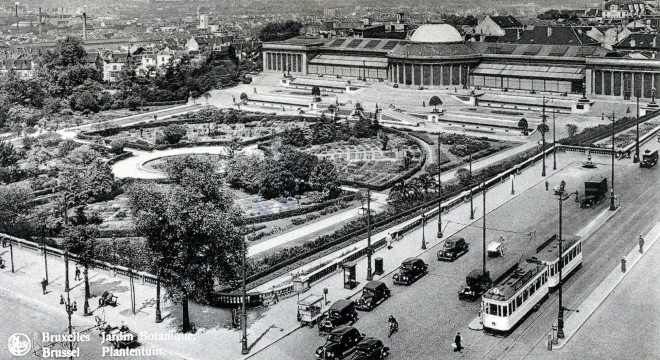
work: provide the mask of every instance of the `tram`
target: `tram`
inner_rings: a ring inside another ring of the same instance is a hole
[[[548,280],[548,267],[540,264],[524,262],[522,266],[516,266],[514,271],[505,276],[503,280],[499,281],[482,296],[482,322],[485,333],[507,333],[514,329],[530,312],[537,309],[541,302],[547,299],[549,291]]]
[[[554,288],[559,285],[559,271],[558,240],[556,235],[553,236],[537,248],[537,254],[526,261],[538,264],[548,266],[548,283],[550,288]],[[563,257],[562,278],[565,279],[575,270],[580,268],[583,262],[582,243],[580,236],[565,236],[563,239]]]

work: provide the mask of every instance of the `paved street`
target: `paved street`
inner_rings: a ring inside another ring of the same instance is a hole
[[[479,303],[465,303],[458,301],[456,292],[464,282],[464,277],[470,270],[481,266],[480,235],[479,220],[474,228],[470,227],[459,232],[474,245],[467,255],[453,263],[438,263],[434,258],[436,248],[430,250],[421,257],[430,265],[430,274],[409,287],[393,287],[394,296],[370,314],[363,314],[355,326],[368,335],[383,338],[392,349],[392,358],[437,358],[438,354],[449,353],[455,332],[461,331],[468,346],[462,356],[468,358],[521,358],[537,345],[549,328],[556,313],[555,294],[544,305],[541,311],[531,315],[519,329],[507,338],[490,337],[467,329],[467,324],[477,316]],[[567,282],[566,296],[576,300],[564,302],[568,309],[602,280],[613,264],[636,243],[634,239],[660,217],[657,207],[660,169],[640,169],[635,163],[617,165],[617,192],[620,196],[623,207],[609,222],[585,241],[585,266]],[[490,213],[487,220],[487,227],[516,232],[510,233],[489,230],[488,239],[497,238],[501,234],[507,238],[508,250],[505,257],[489,261],[488,266],[494,277],[510,265],[529,256],[531,249],[544,240],[543,234],[555,234],[557,225],[557,211],[556,198],[543,190],[544,185],[540,184]],[[284,358],[302,359],[309,357],[322,342],[314,329],[301,329],[256,355],[257,359]],[[575,233],[608,207],[607,200],[595,209],[580,209],[569,201],[564,206],[564,234]],[[564,179],[571,191],[595,172],[606,175],[609,167],[601,165],[597,171],[582,169],[577,162],[563,172],[561,178],[556,175],[549,177],[552,184]],[[390,339],[386,339],[388,314],[396,314],[402,331]],[[533,231],[537,234],[536,239],[523,235]],[[579,286],[570,286],[576,281],[585,281]],[[598,157],[597,161],[606,163],[605,157]],[[433,226],[429,226],[427,234],[433,233]],[[386,283],[392,287],[388,276]],[[358,274],[364,273],[358,266]]]

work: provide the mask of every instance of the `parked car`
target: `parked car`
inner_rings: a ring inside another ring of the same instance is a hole
[[[316,358],[325,360],[342,359],[355,350],[356,345],[360,343],[364,337],[357,329],[351,326],[341,325],[331,331],[326,341],[326,343],[318,348],[315,353]]]
[[[408,258],[401,263],[400,269],[398,273],[394,274],[393,279],[394,284],[398,284],[409,285],[421,277],[425,275],[428,271],[428,265],[422,260],[418,258]]]
[[[439,250],[437,254],[438,260],[445,261],[454,261],[459,257],[467,253],[469,245],[463,238],[457,237],[451,237],[445,241],[443,249]]]
[[[359,319],[355,307],[355,301],[344,299],[340,299],[331,305],[326,314],[324,314],[318,322],[319,334],[323,335],[329,333],[339,325],[344,325],[348,323],[354,323]]]
[[[360,310],[369,311],[376,307],[379,304],[391,296],[391,291],[383,282],[379,281],[371,281],[364,285],[362,294],[360,298],[357,302],[357,308]]]
[[[382,341],[371,337],[365,337],[356,347],[355,351],[348,360],[381,360],[388,356],[390,349],[383,344]]]

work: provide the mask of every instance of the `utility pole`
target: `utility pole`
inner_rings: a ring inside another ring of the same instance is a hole
[[[437,238],[443,238],[442,227],[442,189],[441,172],[440,168],[441,164],[440,156],[441,158],[441,151],[440,147],[441,147],[440,141],[438,141],[438,159],[437,163],[438,167],[438,217],[439,215],[438,222],[438,227]]]
[[[558,296],[559,300],[558,303],[559,307],[558,312],[558,327],[557,338],[564,338],[564,334],[563,330],[564,324],[563,299],[562,292],[562,279],[563,257],[563,251],[562,228],[562,214],[563,194],[564,190],[562,185],[559,197],[559,260],[559,265]],[[564,184],[564,181],[561,182]]]
[[[482,186],[483,186],[482,192],[483,200],[483,226],[482,233],[483,231],[482,238],[482,256],[483,264],[482,271],[482,275],[486,276],[486,191],[487,191],[486,187],[486,183],[484,182]]]
[[[157,287],[156,292],[157,292],[156,297],[156,323],[158,323],[162,322],[162,318],[160,304],[161,298],[160,294],[161,290],[160,275],[160,271],[159,269],[156,283]]]
[[[546,175],[546,164],[545,160],[546,156],[545,151],[546,144],[545,139],[546,117],[546,113],[545,106],[546,102],[544,97],[543,95],[542,102],[542,124],[541,128],[542,138],[542,171],[542,176],[545,177]]]
[[[555,120],[556,110],[553,110],[553,145],[554,149],[553,154],[553,170],[557,170],[556,155],[556,129]]]
[[[41,232],[43,251],[44,255],[45,273],[45,279],[48,284],[49,281],[48,274],[47,255],[47,249],[44,231],[44,227],[42,226]]]
[[[638,163],[640,160],[639,138],[639,116],[640,118],[639,107],[640,94],[641,93],[637,92],[637,99],[636,106],[637,110],[636,117],[637,115],[636,124],[636,139],[635,152],[635,156],[633,160],[634,163]]]
[[[371,239],[371,223],[370,219],[371,215],[370,204],[370,190],[371,189],[367,188],[367,221],[368,235],[367,242],[368,240],[367,247],[367,258],[368,262],[367,273],[367,282],[373,280],[371,254],[372,256]]]
[[[249,350],[247,344],[247,323],[246,304],[247,300],[246,293],[246,240],[243,236],[242,243],[242,317],[241,321],[242,335],[241,344],[242,342],[242,347],[241,354],[245,355],[249,353]]]
[[[474,219],[473,199],[472,180],[472,157],[470,153],[469,158],[469,179],[468,177],[469,182],[470,202],[470,220]]]
[[[11,269],[12,273],[16,272],[15,271],[14,263],[13,250],[13,240],[10,236],[9,238],[10,253]]]
[[[67,291],[67,297],[66,302],[61,294],[60,300],[60,304],[65,306],[65,309],[67,313],[68,318],[69,350],[73,352],[73,347],[72,326],[71,315],[77,310],[77,306],[75,301],[71,302],[69,294],[69,291]]]
[[[65,250],[64,256],[65,266],[65,287],[64,291],[68,293],[70,289],[69,282],[69,266],[68,255],[68,251]]]

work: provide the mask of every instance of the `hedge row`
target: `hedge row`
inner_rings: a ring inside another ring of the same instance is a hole
[[[354,193],[349,195],[326,201],[321,203],[281,212],[277,213],[269,214],[246,218],[245,220],[245,224],[254,224],[286,218],[305,214],[311,212],[318,211],[342,201],[354,201],[359,195],[359,193]]]
[[[126,159],[133,156],[134,155],[130,152],[123,152],[123,153],[113,157],[112,158],[108,160],[107,165],[111,166],[119,161]]]

